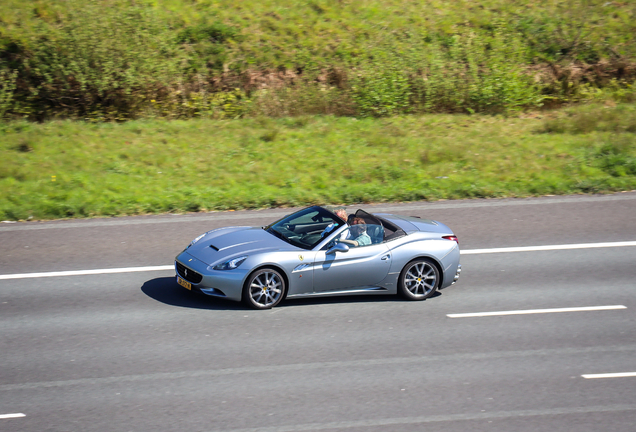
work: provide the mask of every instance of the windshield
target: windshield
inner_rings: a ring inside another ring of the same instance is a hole
[[[342,220],[328,210],[318,206],[314,206],[299,211],[287,216],[263,229],[295,246],[305,249],[312,249],[326,236],[331,232],[345,224]]]

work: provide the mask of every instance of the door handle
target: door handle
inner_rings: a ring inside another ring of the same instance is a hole
[[[382,257],[382,258],[380,259],[385,261],[389,259],[390,257],[390,255],[386,255]]]

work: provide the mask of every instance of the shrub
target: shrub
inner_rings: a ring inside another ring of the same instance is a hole
[[[69,0],[71,8],[68,14],[56,28],[46,27],[42,21],[39,25],[39,32],[20,48],[18,78],[23,83],[18,96],[35,108],[36,117],[40,118],[62,114],[100,119],[121,119],[135,116],[139,108],[162,93],[171,83],[178,71],[179,60],[171,36],[166,26],[161,24],[148,5],[118,2],[110,7],[104,7],[97,2],[85,2],[81,0]]]
[[[250,105],[250,101],[245,93],[241,89],[236,89],[227,91],[211,92],[204,85],[200,85],[195,88],[187,88],[183,87],[172,90],[160,100],[153,100],[149,113],[157,116],[171,118],[185,118],[202,117],[218,119],[236,119],[242,117],[248,110]]]
[[[497,29],[490,38],[474,33],[462,36],[454,36],[447,48],[443,43],[433,41],[420,66],[421,74],[414,80],[416,103],[426,112],[497,112],[518,110],[523,108],[540,106],[543,100],[538,86],[526,72],[523,65],[526,55],[523,44],[516,35]]]
[[[351,81],[352,98],[356,105],[359,117],[384,117],[407,112],[410,105],[412,91],[409,76],[409,71],[399,57],[395,57],[394,53],[381,51],[377,57],[362,66],[362,71]]]

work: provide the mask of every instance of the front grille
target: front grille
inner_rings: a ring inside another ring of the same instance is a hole
[[[202,278],[202,275],[186,267],[177,261],[176,264],[177,271],[180,276],[189,282],[197,284],[201,282]]]

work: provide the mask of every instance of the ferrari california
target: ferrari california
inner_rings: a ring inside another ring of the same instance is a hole
[[[341,295],[372,294],[398,294],[409,300],[423,300],[432,296],[438,290],[456,283],[461,272],[459,242],[452,230],[441,222],[413,217],[382,213],[372,214],[360,209],[347,217],[343,210],[330,207],[312,206],[293,213],[269,225],[261,227],[232,226],[212,230],[197,237],[175,258],[176,283],[189,290],[199,292],[209,296],[239,301],[253,309],[270,309],[285,299]]]

